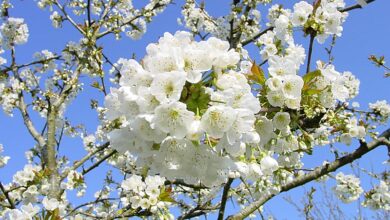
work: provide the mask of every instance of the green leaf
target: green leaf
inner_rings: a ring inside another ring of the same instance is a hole
[[[317,69],[318,70],[315,70],[311,72],[310,72],[303,76],[304,85],[303,90],[308,90],[310,88],[310,84],[313,80],[314,79],[317,77],[321,76],[321,71]]]
[[[304,92],[308,95],[320,94],[319,93],[323,90],[314,89],[309,89]]]
[[[169,190],[163,190],[163,191],[159,196],[159,200],[162,201],[176,203],[176,202],[171,196],[171,191]]]
[[[101,88],[100,84],[96,81],[93,81],[91,85],[91,86],[100,90]]]
[[[317,69],[318,70],[315,70],[311,72],[310,72],[303,76],[303,79],[305,84],[308,83],[316,77],[321,76],[321,71]]]
[[[249,76],[249,80],[250,79],[264,86],[265,84],[266,79],[263,71],[259,66],[258,67],[254,61],[251,68],[252,75]]]

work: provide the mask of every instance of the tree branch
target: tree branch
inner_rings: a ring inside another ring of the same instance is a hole
[[[310,35],[310,41],[309,43],[308,58],[306,72],[307,73],[311,72],[310,71],[310,67],[312,55],[313,49],[313,45],[315,37],[315,34],[313,33],[311,34]]]
[[[229,178],[227,182],[224,187],[222,196],[220,210],[219,208],[218,220],[223,220],[225,211],[226,203],[228,198],[228,194],[232,183],[234,179],[233,178]]]
[[[11,209],[15,209],[15,205],[10,197],[8,193],[5,189],[1,182],[0,183],[0,189],[6,198],[9,204]]]
[[[280,192],[272,194],[266,194],[260,197],[259,199],[236,214],[227,218],[230,220],[236,220],[243,219],[248,216],[266,202],[280,193],[285,192],[302,185],[311,181],[319,178],[327,174],[336,170],[341,167],[354,161],[355,160],[360,158],[367,153],[379,146],[384,145],[389,142],[390,132],[390,128],[381,134],[378,138],[367,144],[366,142],[361,142],[360,146],[355,151],[332,162],[318,167],[314,169],[314,171],[310,172],[298,177],[292,181],[288,183],[281,186]]]
[[[255,35],[251,38],[246,40],[241,43],[242,45],[243,46],[244,46],[254,41],[264,34],[268,32],[268,31],[272,31],[274,27],[268,27],[268,28],[262,31]]]
[[[59,195],[60,190],[59,189],[60,185],[58,176],[59,176],[57,168],[57,164],[56,155],[57,153],[55,148],[56,146],[56,140],[55,136],[56,132],[56,120],[58,116],[58,110],[59,109],[54,106],[49,104],[48,112],[47,117],[47,141],[45,147],[46,154],[44,158],[45,163],[50,171],[50,183],[49,196],[52,198],[57,198],[61,195]]]
[[[87,3],[87,12],[88,26],[90,27],[92,23],[91,20],[91,4],[90,0],[88,0]]]
[[[107,148],[110,144],[108,141],[93,151],[88,153],[88,154],[81,159],[74,163],[74,165],[70,168],[68,172],[64,172],[61,177],[61,180],[65,179],[68,174],[70,170],[75,170],[81,166],[88,160],[98,153],[102,151]]]
[[[112,150],[111,152],[106,155],[90,167],[85,170],[82,171],[82,175],[85,175],[86,174],[92,170],[97,167],[103,162],[112,156],[116,153],[118,152],[116,150]]]
[[[255,35],[251,38],[246,40],[241,43],[242,45],[243,46],[244,46],[254,41],[267,32],[267,31],[272,30],[273,30],[274,27],[268,27],[268,28],[262,31]],[[357,4],[352,6],[351,6],[338,10],[341,12],[347,12],[356,9],[361,9],[362,7],[361,5]],[[373,2],[376,0],[366,0],[367,5],[368,4]]]
[[[351,6],[350,6],[340,10],[340,12],[347,12],[355,9],[359,9],[363,8],[360,4],[356,4]],[[376,0],[365,0],[367,4],[374,2]]]
[[[18,108],[20,111],[25,125],[31,135],[41,148],[42,147],[46,144],[44,137],[36,130],[36,129],[31,119],[27,110],[27,107],[24,101],[23,93],[21,92],[19,95],[19,99]]]
[[[81,28],[80,27],[68,14],[65,10],[64,6],[61,5],[58,1],[59,0],[57,0],[53,3],[58,7],[69,22],[84,36],[86,35],[85,31]]]

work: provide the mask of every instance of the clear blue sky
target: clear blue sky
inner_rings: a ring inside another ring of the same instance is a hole
[[[338,39],[334,49],[335,65],[339,71],[351,71],[361,80],[360,93],[355,100],[360,102],[362,108],[366,108],[369,102],[373,102],[380,99],[390,100],[390,79],[383,78],[383,71],[370,64],[367,58],[370,54],[384,55],[390,59],[390,12],[390,0],[378,0],[363,9],[351,11],[349,16],[344,25],[343,36]],[[34,0],[16,0],[12,2],[17,6],[9,11],[11,16],[24,18],[29,26],[30,36],[28,44],[17,47],[17,62],[22,63],[30,61],[33,53],[46,49],[58,53],[69,40],[77,41],[80,36],[67,22],[61,30],[53,28],[49,19],[50,12],[39,10]],[[180,1],[176,0],[177,4],[169,6],[167,10],[157,17],[148,27],[148,31],[140,41],[134,41],[125,37],[120,41],[115,41],[111,36],[100,42],[103,46],[105,53],[112,61],[116,61],[119,57],[130,58],[134,52],[137,58],[142,58],[145,52],[146,45],[157,40],[165,32],[173,32],[184,29],[177,25],[176,19],[180,14]],[[1,111],[0,116],[0,141],[5,147],[5,155],[12,156],[7,167],[0,169],[0,180],[7,183],[12,180],[12,174],[16,171],[22,169],[25,163],[24,151],[32,147],[34,142],[22,125],[22,120],[17,111],[11,119]],[[66,116],[72,119],[74,124],[81,123],[85,124],[89,132],[93,133],[98,123],[96,114],[89,110],[89,97],[102,101],[103,96],[87,86],[76,101],[72,103],[70,108],[67,112]],[[295,208],[285,202],[282,198],[285,194],[272,200],[266,205],[265,209],[273,214],[279,219],[299,219]],[[376,172],[386,168],[381,163],[387,159],[387,152],[385,148],[380,148],[369,154],[359,163],[367,169],[373,168]],[[74,160],[81,158],[84,152],[80,140],[65,139],[60,150],[61,154],[69,155]],[[312,157],[305,157],[304,161],[308,168],[319,164],[325,159],[333,160],[326,147],[317,148]],[[102,182],[100,173],[110,167],[103,167],[94,171],[86,177],[88,183],[87,198],[91,196]],[[228,8],[228,1],[206,0],[206,7],[212,15],[223,15]],[[314,44],[314,61],[326,56],[324,45]],[[303,195],[303,189],[297,189],[287,193],[299,203]],[[343,207],[347,215],[351,217],[356,215],[357,203]],[[371,186],[371,180],[365,176],[362,185],[366,190]],[[78,203],[86,200],[77,198],[70,194],[70,200]],[[308,40],[299,37],[298,41],[305,46],[309,45]],[[250,54],[258,59],[257,53],[253,48],[249,48]],[[229,205],[227,214],[237,211],[233,206]],[[352,150],[353,146],[338,146],[343,150]],[[274,1],[291,6],[293,1]],[[347,0],[347,5],[355,4],[355,0]],[[39,116],[33,115],[39,126]],[[350,173],[350,169],[343,168],[343,172]],[[364,209],[364,212],[368,217],[371,213]],[[327,185],[335,184],[331,181]],[[265,19],[265,11],[262,10]],[[89,81],[85,79],[86,85]],[[310,185],[305,188],[309,189]]]

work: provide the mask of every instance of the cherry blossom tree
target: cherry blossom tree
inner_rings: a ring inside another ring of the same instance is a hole
[[[372,102],[367,110],[360,109],[358,103],[350,101],[359,93],[360,81],[351,72],[339,70],[331,60],[312,60],[315,41],[322,45],[331,39],[330,58],[336,39],[342,36],[344,22],[354,9],[362,9],[375,0],[360,0],[349,6],[342,0],[297,1],[291,9],[270,0],[232,0],[228,14],[216,18],[205,6],[208,2],[159,0],[145,1],[142,6],[130,0],[36,0],[37,7],[50,12],[52,25],[61,32],[63,25],[70,25],[81,36],[77,42],[69,41],[62,50],[53,52],[46,50],[34,53],[30,63],[17,63],[17,48],[25,46],[29,38],[29,28],[24,19],[13,17],[13,3],[9,0],[2,0],[1,7],[0,43],[1,55],[0,104],[7,115],[20,118],[36,143],[28,152],[19,152],[29,160],[22,170],[16,172],[8,184],[0,179],[0,219],[118,219],[134,217],[157,219],[186,219],[213,213],[217,219],[242,219],[249,217],[262,216],[262,207],[266,202],[282,193],[316,180],[336,179],[336,184],[332,190],[336,197],[346,204],[362,198],[361,206],[376,210],[390,211],[390,200],[388,172],[384,169],[383,175],[374,175],[378,184],[370,189],[363,189],[357,176],[336,171],[382,146],[390,147],[390,128],[380,133],[376,126],[386,126],[390,115],[390,106],[386,100]],[[145,48],[146,54],[140,59],[129,56],[113,62],[101,39],[113,36],[118,40],[141,39],[152,19],[174,4],[183,8],[178,18],[183,30],[165,34]],[[91,81],[99,97],[90,97],[91,107],[99,118],[99,124],[93,132],[76,125],[66,115],[67,109],[86,89],[85,78]],[[351,145],[352,151],[336,156],[333,161],[324,161],[319,167],[306,167],[302,162],[303,157],[310,157],[316,147],[333,145],[337,143]],[[89,184],[84,178],[96,171],[104,183],[89,202],[83,203],[67,198],[67,193],[74,192],[83,198]],[[64,136],[82,140],[85,154],[74,160],[58,152]],[[0,168],[6,166],[10,157],[5,154],[8,147],[0,145]],[[228,217],[225,213],[229,199],[241,208]],[[377,66],[387,69],[384,57],[371,56],[370,60]],[[309,43],[307,49],[296,42],[297,33],[304,36]],[[250,46],[256,48],[258,59],[246,49]],[[31,114],[40,114],[41,128]],[[108,172],[101,172],[97,167],[109,166]],[[261,14],[259,8],[267,8],[267,14]],[[172,214],[172,210],[180,211],[179,215]]]

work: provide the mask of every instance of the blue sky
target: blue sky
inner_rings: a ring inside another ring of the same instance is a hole
[[[355,100],[360,102],[362,108],[366,108],[369,102],[373,102],[377,100],[385,100],[390,101],[390,80],[383,77],[383,70],[377,68],[367,59],[370,54],[383,55],[390,58],[390,27],[389,23],[390,19],[390,1],[384,0],[378,0],[363,9],[351,11],[347,20],[344,25],[343,36],[337,40],[334,50],[335,64],[337,71],[351,71],[361,80],[360,93]],[[10,10],[10,16],[24,18],[29,26],[30,34],[29,43],[16,47],[18,63],[25,63],[30,61],[34,52],[46,49],[58,53],[69,40],[78,41],[80,35],[66,22],[61,30],[53,28],[49,19],[50,12],[38,9],[35,1],[29,0],[20,1],[14,0],[15,9]],[[148,31],[140,41],[134,41],[125,37],[117,42],[113,37],[109,37],[99,42],[104,48],[105,53],[112,61],[116,61],[119,57],[130,58],[134,52],[137,58],[142,58],[145,53],[146,45],[157,40],[165,32],[174,32],[184,28],[177,25],[176,19],[180,14],[180,1],[176,0],[177,4],[171,5],[148,26]],[[0,181],[5,182],[12,181],[12,174],[16,171],[22,169],[25,163],[24,151],[32,147],[34,142],[22,125],[22,120],[17,111],[14,117],[8,117],[2,111],[0,115],[0,141],[5,147],[5,155],[12,156],[9,165],[0,170]],[[88,132],[93,133],[98,123],[96,114],[89,110],[89,99],[92,97],[101,101],[103,96],[87,86],[85,90],[81,93],[79,98],[71,104],[66,116],[72,119],[74,124],[82,123],[86,125]],[[272,212],[278,219],[298,219],[297,213],[294,208],[282,199],[285,194],[272,200],[265,206],[265,210]],[[366,169],[372,169],[379,171],[385,168],[381,163],[387,159],[387,150],[383,147],[370,153],[359,162]],[[68,155],[75,160],[82,157],[84,152],[81,146],[81,141],[66,138],[63,143],[60,152]],[[332,160],[333,158],[327,147],[319,147],[314,152],[313,157],[304,157],[304,163],[309,167],[320,165],[324,159]],[[99,173],[110,168],[106,166],[101,167],[85,178],[90,183],[87,192],[87,197],[92,195],[102,183]],[[206,7],[212,15],[223,15],[229,7],[227,1],[206,0]],[[328,42],[324,45],[314,44],[313,61],[326,57],[325,47]],[[297,189],[287,193],[299,203],[305,189]],[[357,204],[342,206],[348,216],[356,216]],[[370,178],[363,177],[362,184],[366,190],[373,184]],[[298,42],[307,48],[308,40],[298,36]],[[258,59],[258,52],[250,46],[248,49],[253,57]],[[343,150],[348,151],[353,150],[355,146],[337,146]],[[32,115],[38,126],[43,124],[38,115]],[[87,200],[76,198],[70,194],[70,200],[77,203]],[[229,204],[227,214],[238,210]],[[291,7],[293,1],[277,1]],[[351,173],[350,169],[342,168],[343,173]],[[355,0],[348,0],[347,5],[355,4]],[[365,215],[370,216],[370,212],[364,209]],[[327,185],[332,187],[333,181],[329,181]],[[261,10],[265,20],[265,11]],[[86,84],[91,82],[84,78]],[[307,190],[312,185],[307,185]]]

